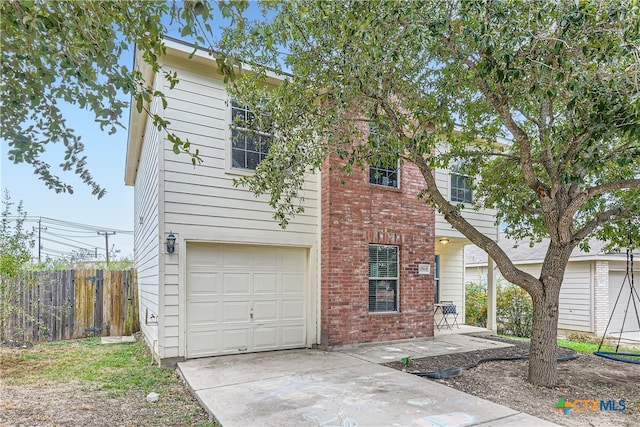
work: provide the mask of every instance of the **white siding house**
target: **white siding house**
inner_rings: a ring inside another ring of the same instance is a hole
[[[465,265],[465,246],[471,244],[469,240],[447,222],[442,214],[436,211],[435,224],[436,248],[436,262],[440,264],[436,269],[439,274],[439,285],[435,295],[436,301],[452,301],[458,308],[460,323],[464,323],[465,303],[465,287],[464,268],[460,267]],[[452,187],[456,183],[454,171],[438,169],[435,175],[438,187],[448,199],[457,203],[462,203],[465,207],[461,213],[468,222],[484,234],[494,240],[498,239],[498,230],[495,224],[495,210],[473,210],[470,203],[457,200],[454,196],[456,189]],[[473,198],[473,194],[468,192],[467,197]]]
[[[602,250],[604,243],[593,240],[590,244],[591,251],[587,253],[575,248],[566,269],[560,295],[558,330],[585,332],[601,336],[607,328],[612,312],[614,315],[607,331],[608,335],[627,331],[626,337],[633,338],[630,334],[635,334],[635,339],[640,339],[640,327],[637,323],[633,306],[628,313],[628,319],[623,327],[625,308],[621,302],[628,300],[630,287],[626,282],[618,306],[613,308],[626,275],[626,255],[621,253],[606,253]],[[539,277],[548,241],[530,247],[527,242],[518,244],[502,235],[498,243],[520,269],[531,274],[535,277]],[[488,274],[487,255],[477,247],[470,245],[465,250],[465,283],[475,282],[484,283]],[[635,263],[635,278],[640,277],[640,265]],[[503,280],[497,268],[495,274]]]
[[[147,80],[167,95],[170,108],[160,111],[156,101],[149,107],[170,122],[170,129],[190,141],[192,150],[199,149],[203,164],[194,167],[188,155],[176,155],[165,135],[160,134],[145,115],[131,112],[125,183],[135,186],[135,263],[138,270],[142,331],[157,358],[168,363],[184,358],[270,349],[310,346],[317,342],[316,313],[314,309],[317,292],[318,212],[318,179],[314,176],[308,177],[305,195],[305,212],[295,218],[284,231],[279,227],[265,198],[257,198],[248,190],[234,187],[233,179],[249,172],[232,168],[230,152],[230,99],[223,82],[206,53],[187,61],[191,50],[183,44],[166,40],[167,52],[162,64],[165,69],[178,72],[180,82],[170,91],[161,74],[146,73]],[[176,236],[175,253],[167,253],[166,240],[170,233]],[[245,310],[261,322],[248,323],[244,317]],[[144,61],[137,60],[138,65],[144,67]]]

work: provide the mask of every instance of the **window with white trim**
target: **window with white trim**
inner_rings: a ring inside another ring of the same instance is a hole
[[[398,290],[399,268],[399,246],[375,245],[369,245],[369,312],[394,312],[398,311]]]
[[[471,178],[467,176],[455,173],[451,173],[451,201],[455,202],[472,203],[473,201],[473,196],[471,187],[473,182]]]
[[[398,188],[398,171],[397,166],[372,165],[370,168],[370,183],[372,184]]]
[[[231,130],[231,141],[232,167],[242,169],[255,170],[258,164],[268,155],[270,134],[256,127],[256,119],[254,113],[246,106],[239,104],[234,98],[231,103],[231,115],[232,119]]]
[[[398,159],[397,159],[386,162],[381,162],[376,164],[370,165],[369,169],[370,173],[369,181],[372,184],[395,188],[399,188],[398,169]],[[369,124],[369,137],[373,140],[375,145],[379,145],[378,143],[380,136],[375,126]]]

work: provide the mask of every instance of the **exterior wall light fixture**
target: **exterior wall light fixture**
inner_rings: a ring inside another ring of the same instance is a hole
[[[440,243],[444,245],[448,244],[450,240],[447,238],[443,238],[439,240]]]
[[[166,239],[167,248],[167,252],[171,254],[175,252],[175,246],[176,236],[171,232],[170,232]]]

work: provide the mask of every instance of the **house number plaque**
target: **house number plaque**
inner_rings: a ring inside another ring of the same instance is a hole
[[[426,275],[430,274],[430,264],[419,264],[418,267],[418,274],[422,275]]]

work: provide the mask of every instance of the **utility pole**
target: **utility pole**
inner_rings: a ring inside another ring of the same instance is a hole
[[[41,217],[39,217],[38,222],[38,261],[40,264],[41,260],[41,247],[42,249],[41,240],[41,233],[43,229],[46,230],[48,229],[46,227],[42,227],[41,221]]]
[[[117,233],[114,231],[98,231],[97,234],[100,235],[104,235],[105,237],[105,245],[106,257],[106,261],[107,267],[109,264],[109,249],[108,236],[110,235],[114,235]]]

